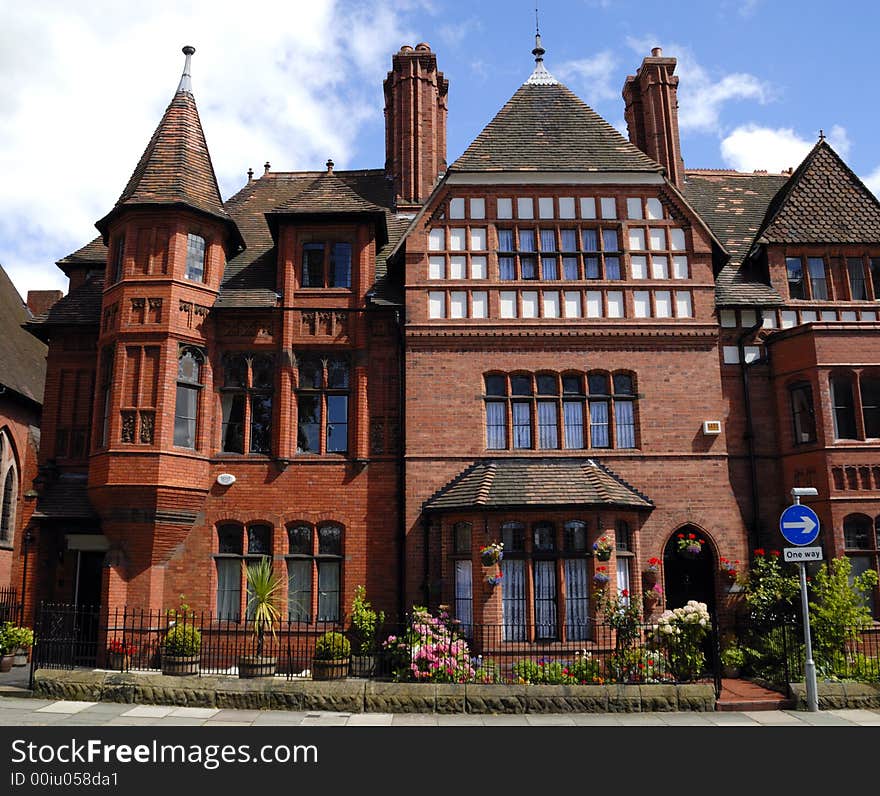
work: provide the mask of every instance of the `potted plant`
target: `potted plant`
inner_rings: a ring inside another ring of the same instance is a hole
[[[738,575],[740,566],[739,561],[731,561],[725,557],[720,557],[719,562],[723,578],[730,584],[735,583]]]
[[[503,542],[493,542],[480,549],[480,554],[481,562],[484,567],[489,567],[499,563],[503,558]]]
[[[595,543],[594,541],[592,548],[596,556],[599,561],[606,561],[610,560],[614,545],[613,540],[606,534],[599,538]]]
[[[335,631],[329,631],[317,638],[313,659],[312,680],[321,680],[344,679],[348,675],[351,651],[350,642],[342,633]]]
[[[15,626],[10,623],[7,623],[6,635],[9,648],[14,656],[13,666],[25,666],[27,662],[29,651],[33,644],[34,638],[33,630],[29,628],[21,626]]]
[[[677,536],[677,547],[680,554],[686,558],[696,558],[701,554],[703,545],[705,544],[705,540],[693,533],[684,534],[680,532]]]
[[[256,654],[243,656],[238,661],[239,678],[268,677],[274,676],[277,664],[277,657],[264,655],[264,645],[266,632],[271,633],[273,640],[276,635],[276,628],[281,614],[277,604],[278,594],[282,586],[282,581],[273,571],[269,558],[263,557],[256,563],[251,563],[244,568],[248,587],[248,613],[254,624],[253,631],[256,644]]]
[[[8,672],[12,669],[14,657],[12,649],[9,641],[8,634],[11,624],[7,622],[0,630],[0,672]]]
[[[652,588],[658,581],[661,564],[661,559],[656,557],[649,558],[647,566],[642,574],[643,589],[646,591]]]
[[[112,640],[108,643],[106,661],[108,669],[123,671],[128,671],[131,667],[131,657],[136,652],[136,648],[134,644],[117,638]]]
[[[195,614],[184,601],[181,594],[181,603],[179,609],[172,609],[168,612],[170,628],[166,633],[163,645],[161,670],[164,675],[194,675],[199,673],[201,645],[201,632],[195,625]]]
[[[739,677],[741,669],[745,661],[745,652],[734,638],[730,638],[725,643],[720,652],[720,658],[722,666],[722,676],[726,678],[735,678]]]
[[[598,566],[595,570],[593,577],[594,582],[599,589],[603,588],[610,582],[610,576],[608,572],[608,568],[605,566]]]
[[[357,585],[351,607],[350,628],[352,652],[350,672],[352,676],[361,677],[368,677],[375,671],[375,657],[378,645],[378,635],[385,618],[384,612],[374,610],[370,602],[366,597],[366,588],[362,585]]]

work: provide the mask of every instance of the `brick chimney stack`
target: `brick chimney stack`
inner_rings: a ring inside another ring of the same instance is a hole
[[[27,294],[26,305],[34,317],[38,317],[46,312],[59,300],[64,296],[63,292],[59,290],[30,290]]]
[[[395,197],[399,209],[420,206],[429,195],[439,177],[446,169],[446,138],[448,81],[438,69],[436,55],[427,43],[420,43],[414,48],[405,44],[392,58],[392,68],[384,82],[386,129],[386,173],[394,182]]]
[[[630,141],[649,156],[665,167],[669,181],[680,187],[684,178],[684,165],[681,155],[678,121],[677,89],[679,78],[673,74],[677,63],[676,59],[663,56],[661,48],[657,47],[652,50],[651,56],[644,59],[636,74],[627,77],[622,91],[625,104],[625,115]]]

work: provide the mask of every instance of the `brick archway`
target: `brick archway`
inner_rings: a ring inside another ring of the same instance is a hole
[[[685,525],[671,534],[664,548],[664,588],[667,608],[676,608],[685,605],[689,599],[706,603],[710,613],[714,615],[716,605],[715,582],[716,559],[713,545],[697,526]],[[680,554],[678,547],[679,535],[693,533],[706,540],[701,553],[695,558],[687,558]]]

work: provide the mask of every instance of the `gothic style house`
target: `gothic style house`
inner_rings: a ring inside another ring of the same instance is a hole
[[[384,169],[280,173],[267,168],[224,202],[220,194],[191,88],[189,47],[183,79],[116,204],[96,225],[101,235],[58,263],[70,279],[68,295],[25,326],[48,346],[48,372],[26,594],[28,612],[41,600],[168,608],[180,599],[231,620],[245,615],[247,593],[240,562],[267,555],[287,584],[283,608],[290,620],[341,622],[360,583],[375,605],[395,617],[416,604],[449,604],[463,624],[503,624],[505,639],[583,643],[589,634],[592,576],[604,567],[614,588],[639,596],[647,560],[659,558],[666,606],[700,598],[723,616],[731,601],[720,559],[747,562],[752,548],[782,546],[777,520],[793,485],[814,485],[826,556],[851,555],[856,570],[878,567],[880,492],[880,204],[823,138],[791,174],[685,168],[678,135],[676,61],[656,48],[622,87],[629,141],[547,71],[538,40],[534,71],[459,158],[446,164],[447,83],[428,44],[401,47],[385,80],[386,158]],[[504,544],[501,566],[484,567],[479,550],[494,541]],[[696,558],[682,557],[678,540],[691,534],[704,542]],[[23,551],[17,540],[11,578],[22,578]],[[608,538],[614,551],[605,564],[592,545]]]

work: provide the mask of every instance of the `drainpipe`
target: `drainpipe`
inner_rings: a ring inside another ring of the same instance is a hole
[[[405,332],[401,309],[395,311],[399,340],[398,361],[399,375],[398,413],[399,423],[397,493],[398,527],[398,577],[397,596],[399,621],[403,621],[406,614],[406,492],[405,463],[406,441],[406,419],[404,402],[405,394]]]
[[[759,540],[760,512],[757,468],[754,438],[754,428],[750,392],[749,370],[752,365],[765,360],[760,358],[751,363],[746,363],[745,352],[745,340],[753,336],[763,325],[763,310],[758,308],[756,324],[745,331],[737,338],[737,345],[740,364],[744,399],[746,426],[745,437],[747,444],[750,473],[752,504],[752,517],[749,529],[750,552],[760,546]]]

